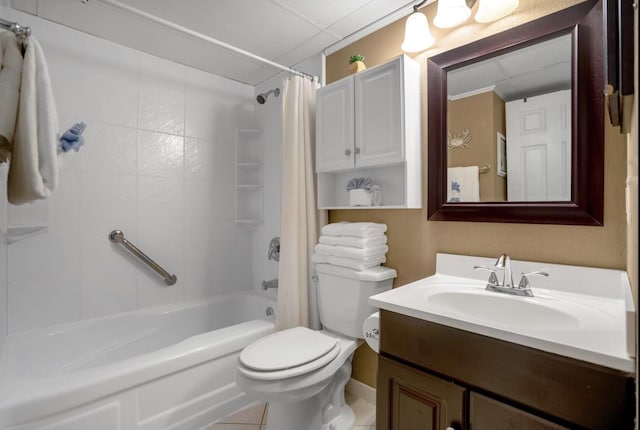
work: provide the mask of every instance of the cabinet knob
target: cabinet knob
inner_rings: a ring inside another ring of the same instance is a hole
[[[344,154],[347,156],[351,155],[351,150],[349,149],[345,149]]]
[[[359,147],[355,147],[355,154],[359,154],[360,153],[360,149]]]

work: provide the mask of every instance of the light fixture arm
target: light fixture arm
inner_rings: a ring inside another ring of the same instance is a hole
[[[418,11],[418,9],[424,5],[427,1],[428,0],[422,0],[422,1],[414,5],[413,6],[413,11],[414,13]],[[474,1],[476,0],[472,0]]]
[[[422,0],[422,1],[414,5],[413,6],[413,12],[417,12],[420,7],[421,7],[427,3],[427,0]],[[467,5],[470,9],[477,3],[477,0],[465,0]]]

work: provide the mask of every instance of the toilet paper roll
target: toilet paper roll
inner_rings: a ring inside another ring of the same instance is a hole
[[[366,319],[363,324],[363,337],[367,344],[377,353],[379,352],[379,312],[375,312]]]

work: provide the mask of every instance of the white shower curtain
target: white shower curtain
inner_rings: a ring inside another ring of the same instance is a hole
[[[283,100],[282,190],[281,205],[279,280],[277,301],[276,326],[280,330],[297,326],[306,326],[316,329],[320,328],[315,290],[315,283],[311,280],[314,274],[310,256],[317,241],[319,224],[326,224],[326,211],[318,212],[316,208],[316,193],[314,168],[316,83],[307,78],[292,76],[285,82]]]

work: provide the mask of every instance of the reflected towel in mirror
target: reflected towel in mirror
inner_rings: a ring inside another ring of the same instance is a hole
[[[466,167],[452,167],[448,168],[448,177],[447,202],[451,203],[462,202],[479,202],[479,166],[468,166]]]

